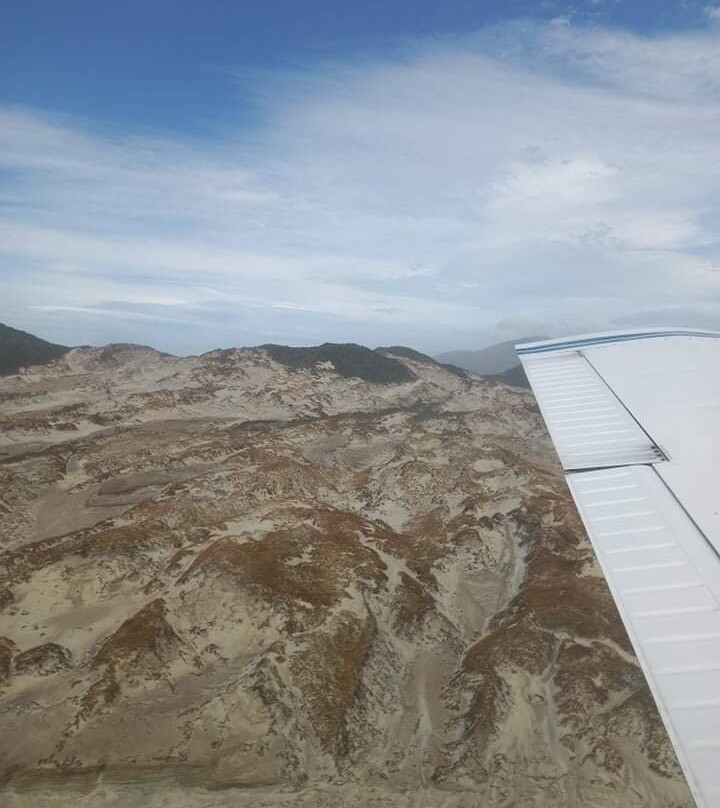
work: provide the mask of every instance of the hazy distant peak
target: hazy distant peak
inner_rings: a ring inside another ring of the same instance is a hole
[[[451,363],[481,375],[499,374],[518,365],[518,359],[515,350],[515,345],[526,342],[540,341],[548,338],[543,336],[527,336],[505,341],[477,350],[462,350],[443,353],[435,357],[438,361]]]

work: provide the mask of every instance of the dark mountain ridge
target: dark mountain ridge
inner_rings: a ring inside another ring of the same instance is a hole
[[[22,368],[34,365],[42,365],[62,357],[71,349],[66,346],[55,344],[37,337],[31,334],[0,323],[0,375],[10,375],[16,373]]]
[[[258,346],[268,352],[273,360],[291,368],[311,368],[322,362],[331,362],[339,375],[348,378],[360,378],[369,382],[383,384],[392,384],[413,381],[416,377],[406,366],[397,360],[366,347],[351,343],[347,344],[326,343],[312,347],[291,347],[273,344]]]
[[[507,370],[500,373],[484,375],[483,378],[489,381],[495,381],[512,387],[523,388],[531,388],[524,370],[521,364],[517,364],[516,366],[512,367]]]
[[[444,354],[440,357],[458,356],[463,361],[458,364],[444,362],[406,346],[382,346],[372,349],[353,343],[328,343],[317,346],[297,347],[274,344],[265,344],[257,347],[268,352],[274,361],[294,369],[312,368],[323,362],[331,362],[338,374],[345,378],[358,378],[376,384],[399,384],[415,380],[415,373],[397,358],[430,364],[443,369],[461,378],[465,378],[470,370],[493,380],[514,386],[527,386],[527,381],[516,363],[509,363],[510,349],[514,357],[514,342],[503,343],[477,352],[465,351]],[[0,375],[11,375],[26,367],[46,364],[64,356],[72,348],[50,342],[23,331],[0,323]],[[147,346],[125,343],[113,343],[103,347],[98,359],[105,364],[122,364],[124,357],[136,350],[150,350],[164,356],[171,356]],[[501,365],[508,365],[497,371],[487,370]]]
[[[438,366],[455,375],[461,378],[467,376],[467,371],[462,368],[452,364],[440,362],[432,357],[405,346],[390,346],[388,347],[376,347],[376,351],[383,354],[389,354],[421,362],[424,362]]]

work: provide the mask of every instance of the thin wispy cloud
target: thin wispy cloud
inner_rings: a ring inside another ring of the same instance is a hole
[[[512,23],[432,44],[414,43],[384,58],[355,57],[312,65],[294,73],[253,74],[253,89],[262,123],[250,127],[228,122],[213,137],[143,136],[29,108],[0,108],[0,271],[3,283],[0,319],[78,342],[125,338],[178,350],[203,350],[219,344],[357,339],[371,344],[402,340],[432,351],[507,334],[507,323],[533,323],[556,331],[597,326],[679,310],[720,321],[720,29],[709,21],[707,29],[649,38],[618,30],[585,28],[560,20],[548,24]]]

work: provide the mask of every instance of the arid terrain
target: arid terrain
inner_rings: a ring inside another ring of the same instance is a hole
[[[332,353],[304,354],[269,348],[216,351],[199,357],[177,358],[136,346],[73,349],[53,363],[0,379],[0,752],[3,806],[162,806],[462,808],[560,807],[687,808],[694,805],[571,501],[531,395],[392,349],[379,353],[345,346]]]

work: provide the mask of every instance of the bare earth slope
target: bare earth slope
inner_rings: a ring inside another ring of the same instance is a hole
[[[263,349],[232,350],[179,359],[131,346],[73,350],[52,365],[0,380],[0,606],[0,757],[4,806],[368,806],[469,808],[473,806],[688,806],[692,803],[648,691],[565,489],[530,394],[404,357],[405,380],[379,384],[339,375],[329,360],[304,368],[278,363]]]

